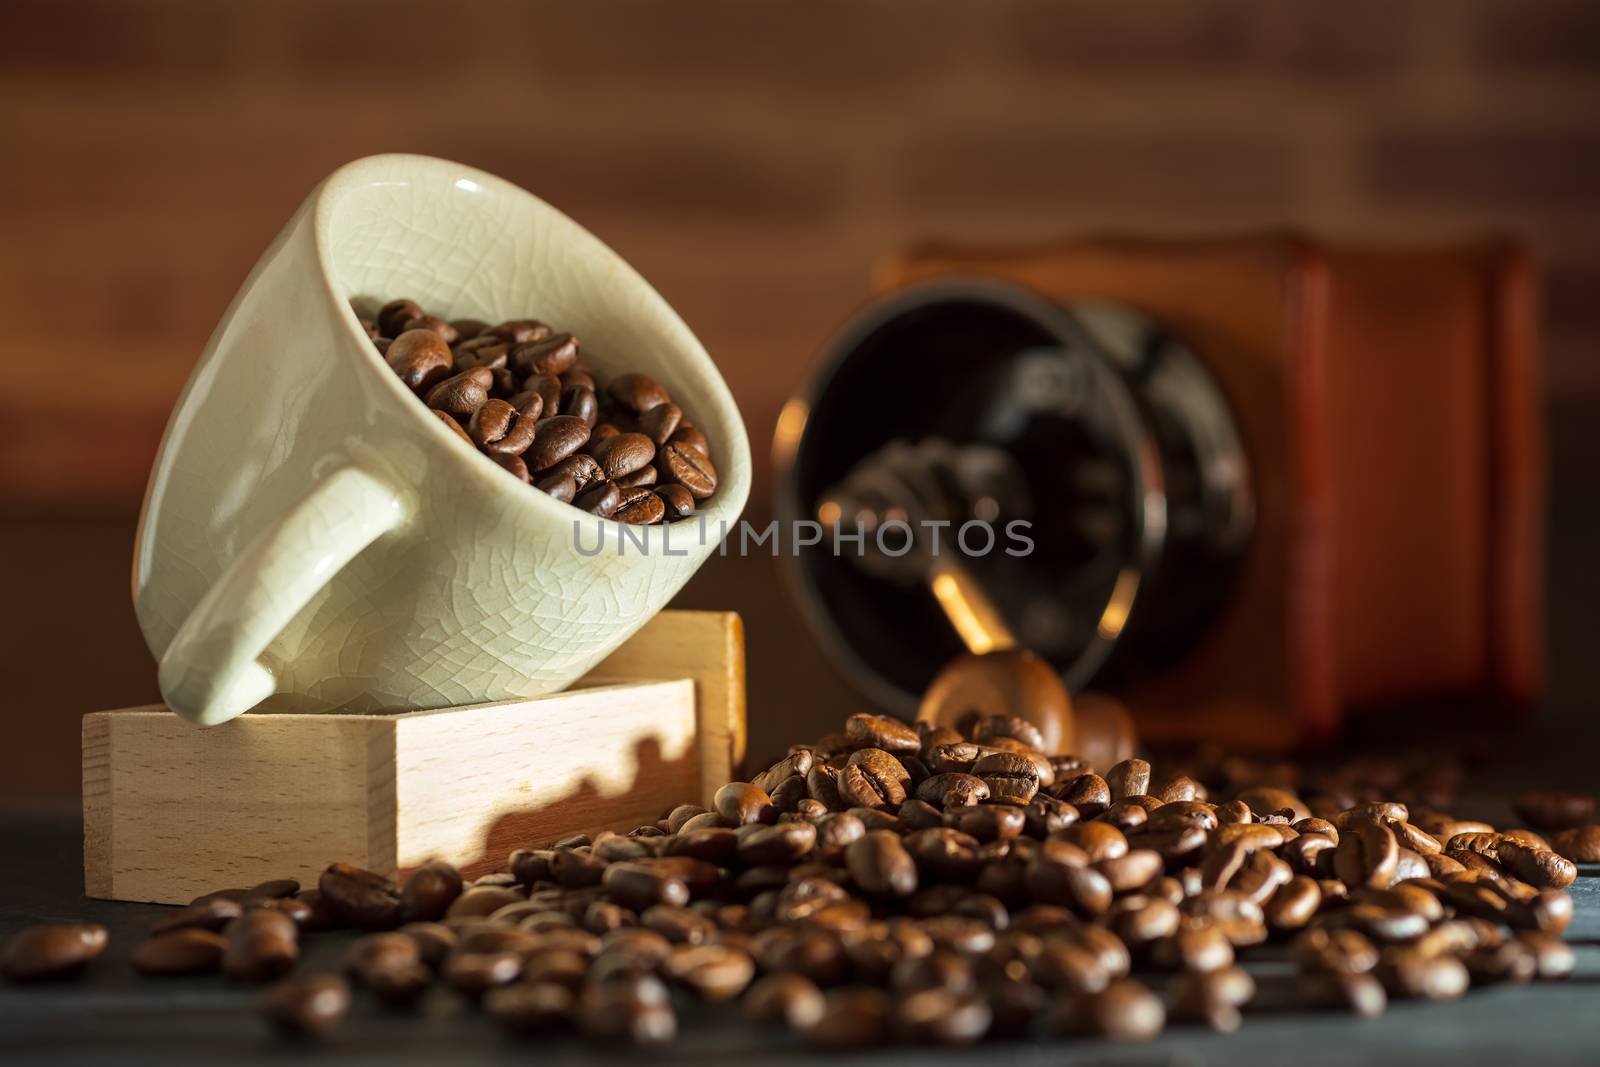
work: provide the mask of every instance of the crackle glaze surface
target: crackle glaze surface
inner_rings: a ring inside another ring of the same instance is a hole
[[[179,712],[209,723],[245,710],[351,711],[433,708],[537,695],[562,688],[588,670],[665,604],[716,546],[716,530],[735,521],[748,496],[751,466],[747,436],[733,400],[713,363],[682,321],[632,268],[571,220],[515,186],[457,164],[415,156],[382,156],[350,163],[318,187],[257,264],[203,354],[170,420],[146,495],[134,558],[134,607],[146,641],[162,664],[163,693]],[[604,377],[635,368],[657,376],[710,439],[722,483],[701,520],[640,529],[594,519],[514,481],[432,418],[382,362],[347,301],[408,296],[445,315],[495,321],[532,314],[581,336],[586,358]],[[361,499],[347,498],[344,482],[361,487]]]

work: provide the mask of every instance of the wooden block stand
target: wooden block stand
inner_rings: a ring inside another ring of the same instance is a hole
[[[743,626],[733,613],[664,611],[570,690],[523,701],[387,715],[249,714],[219,727],[199,728],[159,706],[88,714],[82,723],[86,891],[90,897],[183,904],[202,892],[287,876],[313,887],[321,870],[338,859],[394,876],[436,857],[456,863],[470,876],[500,868],[510,850],[604,828],[623,830],[655,820],[677,803],[710,801],[711,792],[732,778],[745,748]]]

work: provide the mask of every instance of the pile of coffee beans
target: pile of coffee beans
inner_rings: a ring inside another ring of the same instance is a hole
[[[687,803],[626,834],[603,832],[512,852],[504,871],[467,881],[448,863],[428,863],[400,882],[341,863],[329,866],[314,889],[285,880],[204,895],[160,923],[131,955],[133,967],[150,975],[220,972],[241,983],[268,983],[294,968],[302,935],[340,927],[366,932],[349,946],[342,974],[291,975],[269,989],[262,1012],[280,1028],[317,1035],[333,1029],[351,1006],[353,986],[385,1005],[409,1005],[441,983],[517,1033],[579,1033],[648,1045],[674,1039],[681,1009],[692,998],[790,1028],[818,1046],[866,1046],[894,1041],[957,1044],[1060,1033],[1147,1040],[1173,1020],[1231,1032],[1249,1010],[1257,985],[1240,963],[1269,944],[1285,947],[1297,970],[1294,995],[1302,1005],[1376,1016],[1391,998],[1452,999],[1476,985],[1560,978],[1573,971],[1574,952],[1560,937],[1574,914],[1568,887],[1600,841],[1592,797],[1551,793],[1520,797],[1516,809],[1535,829],[1498,827],[1451,814],[1457,773],[1433,760],[1410,768],[1380,759],[1317,775],[1286,765],[1209,755],[1161,774],[1141,758],[1098,769],[1071,755],[1045,753],[1036,727],[1014,716],[971,717],[953,729],[858,713],[838,733],[792,749],[750,780],[722,785],[709,808]],[[4,949],[4,973],[19,981],[75,974],[105,946],[102,927],[34,927]]]
[[[390,367],[439,420],[514,477],[586,512],[625,523],[646,525],[682,519],[717,491],[718,479],[707,439],[655,379],[640,373],[621,374],[602,385],[583,360],[579,339],[531,318],[491,324],[475,320],[448,321],[428,313],[412,299],[394,299],[361,324]]]

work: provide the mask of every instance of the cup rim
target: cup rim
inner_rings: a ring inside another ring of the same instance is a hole
[[[340,322],[388,390],[434,440],[445,444],[445,453],[479,460],[463,464],[489,491],[508,496],[539,519],[599,522],[607,538],[618,538],[625,524],[594,516],[507,476],[494,463],[445,427],[389,369],[366,334],[335,271],[337,257],[331,245],[332,222],[345,196],[370,184],[378,174],[393,182],[400,175],[429,171],[453,184],[466,180],[498,197],[517,199],[552,222],[551,233],[589,245],[588,251],[607,260],[612,284],[632,290],[626,302],[650,307],[679,330],[662,348],[703,367],[709,400],[724,425],[719,437],[729,470],[718,470],[719,485],[708,506],[683,519],[649,526],[628,526],[630,542],[637,545],[643,537],[648,557],[654,541],[668,537],[664,531],[694,524],[713,529],[734,523],[746,504],[753,476],[751,453],[743,419],[719,368],[696,336],[655,288],[616,252],[572,218],[517,184],[464,164],[430,156],[395,153],[359,158],[336,169],[312,193],[313,254],[327,296],[344,311]]]

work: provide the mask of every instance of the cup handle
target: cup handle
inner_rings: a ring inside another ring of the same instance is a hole
[[[371,543],[406,520],[408,510],[393,490],[359,468],[347,465],[322,481],[278,520],[255,537],[202,598],[175,635],[159,664],[159,684],[164,701],[173,711],[201,725],[219,725],[252,708],[273,693],[277,684],[271,670],[259,662],[260,654],[335,573]]]

